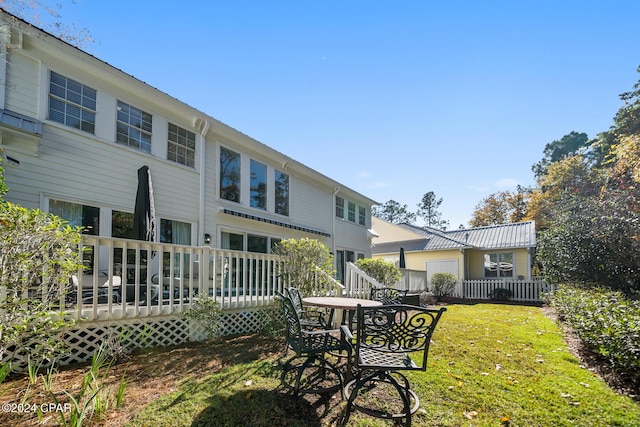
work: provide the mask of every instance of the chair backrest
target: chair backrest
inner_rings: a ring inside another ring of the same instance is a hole
[[[398,304],[403,304],[408,291],[389,287],[379,288],[372,287],[370,290],[370,299],[376,301],[382,302],[384,306],[385,305]]]
[[[388,359],[392,354],[404,359],[405,363],[401,366],[391,367],[390,370],[426,370],[427,358],[432,335],[439,320],[447,308],[433,309],[409,305],[386,305],[374,307],[363,307],[359,305],[357,309],[357,324],[356,355],[365,350],[369,355],[376,353],[380,354],[379,360]],[[422,352],[422,362],[419,364],[409,358],[410,353]],[[381,366],[371,363],[367,365],[360,364],[360,368],[379,368],[385,365],[381,362]],[[374,358],[367,357],[368,360],[377,360]]]
[[[298,352],[301,348],[302,330],[299,317],[291,298],[280,293],[277,298],[280,300],[285,322],[285,337],[287,342],[294,351]]]
[[[287,290],[288,295],[297,313],[299,314],[301,313],[303,309],[302,298],[300,292],[297,288],[293,287],[288,287]]]

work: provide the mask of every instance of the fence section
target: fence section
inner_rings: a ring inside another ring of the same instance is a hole
[[[482,300],[499,299],[507,299],[511,301],[524,302],[542,302],[542,294],[555,290],[555,286],[544,281],[499,280],[467,280],[465,281],[459,281],[452,296],[468,299]]]

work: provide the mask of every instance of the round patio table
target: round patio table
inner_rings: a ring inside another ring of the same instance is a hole
[[[353,317],[348,313],[353,313],[359,305],[366,307],[382,306],[381,302],[372,300],[346,297],[306,297],[302,299],[303,304],[320,307],[331,308],[329,320],[329,324],[332,324],[335,309],[341,309],[345,311],[343,313],[342,324],[352,323],[347,321],[347,318],[351,319]]]

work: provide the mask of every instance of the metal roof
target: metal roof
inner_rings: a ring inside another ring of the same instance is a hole
[[[417,251],[430,251],[452,249],[474,248],[484,250],[511,248],[536,247],[535,222],[532,221],[516,223],[449,231],[426,227],[419,227],[408,224],[399,224],[400,227],[408,229],[416,234],[416,239],[378,244],[372,248],[372,253],[377,254],[399,252],[401,246],[406,252]]]

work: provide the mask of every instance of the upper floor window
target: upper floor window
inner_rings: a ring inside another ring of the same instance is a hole
[[[484,277],[513,277],[513,253],[498,253],[484,254]]]
[[[240,154],[222,147],[220,149],[220,198],[236,202],[240,202],[241,174],[240,163],[241,159]]]
[[[275,170],[275,213],[287,216],[289,215],[289,175],[282,172]]]
[[[364,207],[360,206],[359,207],[359,216],[358,223],[361,225],[366,225],[366,210]]]
[[[151,152],[152,120],[152,115],[128,104],[118,100],[117,107],[117,119],[116,142],[147,152]]]
[[[167,159],[190,167],[194,167],[195,161],[195,157],[196,137],[194,133],[176,125],[169,123],[168,130],[168,148]]]
[[[266,181],[267,177],[267,166],[253,160],[251,160],[250,165],[250,205],[253,207],[266,210],[267,204],[267,185]]]
[[[86,132],[95,134],[96,106],[96,90],[51,71],[50,76],[49,103],[49,119]]]
[[[336,209],[336,217],[343,218],[344,218],[344,199],[338,196],[337,195],[335,199]]]
[[[348,203],[348,220],[352,222],[355,222],[356,220],[356,204],[350,201]]]

